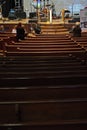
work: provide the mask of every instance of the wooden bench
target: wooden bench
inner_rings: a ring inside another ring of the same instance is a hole
[[[66,84],[64,85],[73,84],[87,84],[86,77],[87,79],[87,74],[86,70],[77,71],[73,71],[74,70],[70,71],[63,71],[65,72],[61,71],[60,72],[58,71],[50,71],[52,72],[47,71],[31,72],[11,72],[13,71],[9,72],[0,72],[0,83],[2,87],[6,87],[8,83],[8,87],[14,86],[12,87],[22,86],[20,87],[29,86],[44,86],[57,85],[61,85],[59,84],[63,85]]]
[[[24,129],[28,130],[30,129],[33,130],[37,130],[35,129],[42,130],[58,130],[56,129],[62,130],[66,130],[64,129],[71,130],[84,130],[82,129],[86,130],[87,128],[87,121],[86,120],[82,121],[78,120],[79,121],[75,121],[71,120],[73,121],[67,121],[63,122],[59,121],[54,123],[54,122],[39,123],[22,123],[24,122],[20,123],[16,123],[12,124],[6,123],[0,124],[0,128],[3,130],[9,130],[10,129],[15,130],[13,129],[18,130],[26,130]]]
[[[0,102],[0,123],[6,123],[13,124],[18,122],[27,123],[27,122],[32,123],[38,123],[54,122],[52,123],[60,121],[62,122],[66,122],[70,121],[70,122],[74,121],[74,122],[79,120],[82,121],[87,120],[87,112],[86,108],[87,104],[87,99],[80,99],[79,98],[75,100],[69,99],[71,100],[54,100],[34,101],[22,101],[16,102],[18,101],[10,102]]]
[[[54,100],[75,99],[73,100],[80,98],[82,99],[87,98],[87,93],[86,95],[87,90],[87,86],[84,84],[80,85],[80,84],[76,85],[65,85],[49,86],[29,86],[23,87],[19,86],[15,87],[11,86],[12,87],[8,87],[8,84],[6,88],[2,88],[4,87],[0,86],[0,102],[15,101],[31,101],[35,100],[34,101],[38,100],[42,101],[43,100]]]

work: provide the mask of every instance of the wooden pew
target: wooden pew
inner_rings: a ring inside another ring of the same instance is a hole
[[[19,45],[23,46],[21,45],[26,46],[32,46],[30,47],[35,46],[40,46],[38,47],[42,46],[41,47],[44,45],[45,46],[49,46],[47,45],[52,46],[61,46],[59,45],[64,46],[62,45],[66,46],[65,45],[67,46],[71,45],[72,46],[79,46],[77,44],[72,41],[68,42],[63,42],[53,41],[49,41],[45,42],[41,41],[37,42],[39,41],[33,41],[25,42],[27,41],[23,41],[21,42],[16,42],[11,44],[14,45]],[[9,46],[9,43],[8,44]]]
[[[58,130],[56,129],[62,130],[66,130],[64,129],[71,130],[84,130],[82,129],[86,130],[87,128],[87,121],[75,121],[69,122],[71,121],[66,122],[62,122],[60,121],[59,123],[59,120],[56,124],[56,122],[54,123],[50,122],[52,123],[41,123],[43,124],[39,123],[38,124],[36,123],[21,123],[7,124],[1,124],[0,127],[2,130],[10,130],[8,129],[15,130],[26,130],[24,129],[28,130],[30,129],[33,130],[37,130],[35,129],[42,130]]]
[[[1,85],[6,85],[7,82],[12,83],[12,81],[17,83],[21,85],[22,84],[18,82],[24,81],[23,86],[25,85],[25,87],[27,83],[29,84],[34,83],[31,81],[35,81],[35,83],[40,84],[38,83],[42,84],[46,83],[48,84],[50,80],[51,81],[50,84],[52,83],[52,84],[54,83],[58,84],[59,83],[63,80],[66,84],[69,78],[70,82],[71,81],[78,79],[79,77],[85,80],[86,72],[86,64],[85,66],[81,64],[81,62],[74,57],[72,56],[64,56],[66,55],[60,56],[55,56],[55,55],[51,57],[46,55],[47,56],[37,56],[35,55],[34,57],[30,56],[24,57],[26,56],[18,57],[13,57],[1,58],[0,63],[0,69]],[[80,81],[76,81],[79,82],[83,82],[82,80]],[[4,82],[2,81],[6,81],[6,83]],[[85,83],[87,81],[84,81],[84,82]],[[77,79],[76,77],[77,74]],[[36,75],[36,79],[35,77]],[[64,79],[65,77],[65,81]],[[11,78],[11,82],[10,80]],[[51,82],[53,81],[53,83]],[[16,85],[15,83],[14,85]],[[57,82],[54,82],[55,81]]]
[[[16,118],[15,109],[14,104],[10,104],[6,102],[6,103],[1,102],[0,105],[0,124],[4,123],[8,123],[12,122],[10,123],[15,122]]]
[[[12,87],[20,86],[22,87],[27,86],[43,86],[47,85],[45,86],[56,85],[61,85],[59,84],[63,85],[66,84],[64,85],[71,84],[87,84],[86,77],[87,77],[87,73],[86,70],[77,71],[73,71],[74,70],[70,71],[64,71],[66,72],[62,71],[58,72],[59,71],[49,71],[51,72],[47,71],[31,72],[11,72],[13,71],[9,72],[1,72],[0,75],[0,82],[2,87],[6,87],[8,83],[8,87],[14,86]]]
[[[43,34],[36,34],[37,37],[52,37],[63,38],[67,38],[65,37],[69,38],[68,35],[62,34],[58,34],[52,35],[54,34],[47,34],[49,35],[45,34],[41,33]]]
[[[69,42],[67,41],[71,41],[71,39],[67,38],[62,38],[58,37],[60,38],[56,37],[45,37],[47,38],[43,37],[28,37],[23,41],[32,40],[42,40],[40,41],[44,40],[42,41],[46,40],[44,41],[50,40],[54,40],[65,41]]]
[[[40,45],[39,44],[36,45],[34,44],[32,45],[32,44],[29,44],[29,45],[28,44],[26,45],[26,44],[14,44],[14,45],[8,45],[8,44],[5,44],[5,47],[7,51],[13,51],[13,48],[14,50],[17,50],[17,48],[20,48],[19,50],[21,50],[21,49],[29,49],[31,52],[32,50],[39,50],[39,49],[42,50],[43,49],[43,50],[45,49],[46,50],[48,49],[48,50],[55,50],[55,49],[58,50],[59,49],[59,50],[65,49],[65,50],[69,50],[71,48],[73,50],[73,49],[76,49],[76,48],[79,49],[80,48],[81,49],[81,47],[75,44],[66,44],[64,45],[64,44],[57,44],[55,45],[55,44],[52,44],[50,45],[50,44],[44,44],[44,43]],[[12,48],[10,49],[10,48]],[[12,50],[11,50],[12,49]]]
[[[19,123],[37,123],[51,123],[55,124],[55,122],[59,122],[63,123],[64,122],[69,123],[67,122],[87,121],[87,112],[86,108],[87,104],[87,99],[83,99],[79,98],[81,99],[71,100],[73,99],[67,100],[53,100],[35,101],[31,101],[9,102],[0,102],[0,120],[1,124],[7,124],[5,123],[13,124],[18,122]]]
[[[40,100],[40,101],[47,100],[57,100],[72,99],[74,100],[79,98],[83,99],[87,98],[87,93],[86,95],[87,90],[87,86],[84,84],[80,85],[80,84],[76,85],[65,85],[49,86],[28,86],[24,87],[18,86],[19,87],[15,86],[17,87],[10,86],[12,87],[8,87],[8,84],[6,88],[3,88],[1,85],[0,90],[0,102],[21,101],[31,101],[35,100],[33,101]]]

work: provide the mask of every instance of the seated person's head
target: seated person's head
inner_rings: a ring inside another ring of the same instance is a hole
[[[80,26],[80,22],[76,22],[75,24],[76,26]]]
[[[0,27],[0,32],[3,32],[4,30],[4,26],[2,24]]]
[[[22,25],[22,23],[20,21],[17,26],[17,27],[21,27]]]

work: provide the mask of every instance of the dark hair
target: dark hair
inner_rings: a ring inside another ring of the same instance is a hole
[[[20,21],[17,26],[17,27],[21,27],[22,25]]]

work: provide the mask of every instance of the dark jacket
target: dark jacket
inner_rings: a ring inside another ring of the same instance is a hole
[[[38,26],[34,28],[36,34],[40,34],[41,32],[41,28],[42,27]]]
[[[20,38],[20,40],[24,40],[25,36],[25,31],[23,27],[17,27],[16,29],[17,33],[16,36],[18,41]]]
[[[76,37],[81,37],[81,30],[80,26],[76,26],[74,27],[72,33],[73,31],[73,36]]]

